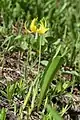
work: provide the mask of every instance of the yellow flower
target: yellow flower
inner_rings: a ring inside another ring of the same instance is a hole
[[[31,33],[32,32],[36,32],[37,30],[36,24],[37,18],[34,18],[31,23],[30,26]]]
[[[48,31],[49,28],[46,28],[46,20],[44,24],[43,21],[40,21],[40,24],[36,24],[38,18],[34,18],[31,23],[30,25],[30,29],[29,31],[26,27],[26,21],[24,25],[26,33],[34,33],[43,34],[47,31]],[[38,28],[38,26],[39,26],[39,27]]]
[[[49,28],[46,28],[46,20],[45,22],[45,26],[44,24],[41,20],[41,23],[39,29],[37,29],[37,33],[42,34],[44,34],[47,30],[48,32]]]

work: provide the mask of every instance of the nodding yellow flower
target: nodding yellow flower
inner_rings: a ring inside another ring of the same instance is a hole
[[[42,34],[46,33],[45,32],[49,30],[49,28],[46,28],[46,20],[45,22],[45,26],[44,23],[41,21],[39,29],[37,29],[37,33]]]
[[[32,32],[34,32],[34,34],[37,30],[36,24],[37,18],[34,18],[31,23],[30,26],[31,33]]]
[[[43,34],[47,31],[48,31],[49,28],[46,28],[46,20],[44,24],[43,21],[40,21],[40,24],[36,24],[38,18],[34,18],[31,23],[30,25],[30,29],[29,31],[26,27],[26,21],[24,25],[26,33],[34,33]],[[38,26],[39,26],[39,27],[38,28]]]

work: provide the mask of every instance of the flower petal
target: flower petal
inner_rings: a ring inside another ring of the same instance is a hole
[[[42,21],[41,22],[39,29],[37,29],[37,33],[42,34],[43,34],[47,31],[48,31],[49,28],[46,28],[46,27]]]
[[[35,24],[37,20],[37,18],[34,18],[31,23],[30,26],[31,33],[32,32],[36,32],[37,28]]]

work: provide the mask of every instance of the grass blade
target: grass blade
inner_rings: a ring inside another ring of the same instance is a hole
[[[45,95],[47,89],[50,83],[53,79],[55,75],[62,63],[63,59],[61,56],[57,56],[57,57],[54,58],[54,57],[51,59],[47,66],[42,78],[42,81],[41,86],[42,84],[41,88],[40,97],[38,106],[39,108]]]
[[[49,105],[47,105],[47,110],[50,114],[53,119],[56,120],[63,120],[56,110]]]

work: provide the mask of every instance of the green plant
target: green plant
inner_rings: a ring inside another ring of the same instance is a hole
[[[0,0],[0,94],[0,108],[1,106],[0,116],[9,116],[6,114],[6,110],[3,106],[7,107],[9,114],[11,115],[10,111],[13,112],[13,116],[18,117],[21,119],[27,120],[25,119],[35,119],[35,115],[38,119],[50,120],[55,119],[60,119],[60,115],[64,118],[68,110],[68,114],[73,104],[77,106],[74,100],[74,95],[76,98],[80,91],[79,89],[80,79],[80,21],[80,0],[23,0]],[[17,75],[20,75],[20,79],[17,79]],[[54,106],[56,106],[56,110],[54,110]],[[59,115],[55,112],[58,111]],[[49,104],[49,106],[46,105]],[[47,21],[47,26],[46,24]]]
[[[0,111],[0,120],[6,120],[6,109],[4,108],[3,107]]]

